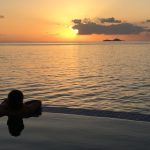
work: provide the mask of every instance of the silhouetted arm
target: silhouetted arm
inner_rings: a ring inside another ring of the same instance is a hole
[[[33,101],[29,101],[25,103],[24,104],[23,112],[24,116],[23,115],[24,118],[33,117],[37,117],[41,115],[42,107],[41,109],[42,104],[41,101],[35,100],[31,100]]]
[[[8,105],[8,99],[7,98],[2,100],[4,101],[0,104],[2,105],[6,105],[4,106]]]
[[[0,117],[2,117],[6,115],[7,115],[8,109],[8,101],[9,100],[5,99],[4,100],[0,105]]]

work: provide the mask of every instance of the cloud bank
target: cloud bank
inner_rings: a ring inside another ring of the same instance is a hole
[[[98,18],[98,21],[99,19],[101,23],[121,23],[121,20],[118,20],[113,17],[109,18]]]
[[[116,19],[112,17],[113,18],[106,18],[100,19],[101,24],[94,21],[90,21],[90,20],[85,22],[83,18],[83,20],[79,19],[75,19],[71,21],[74,23],[74,24],[72,28],[78,30],[78,34],[81,35],[85,35],[98,34],[115,35],[113,34],[123,35],[138,34],[144,32],[150,32],[150,29],[147,28],[142,26],[137,25],[130,23],[123,22],[120,20],[116,20]],[[107,22],[107,23],[112,23],[108,25],[103,24]]]

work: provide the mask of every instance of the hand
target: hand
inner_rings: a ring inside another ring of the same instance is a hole
[[[5,99],[4,100],[1,104],[3,106],[8,106],[8,99],[7,98]]]

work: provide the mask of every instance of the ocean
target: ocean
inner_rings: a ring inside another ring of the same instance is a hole
[[[8,93],[13,89],[18,89],[24,92],[25,97],[25,101],[32,100],[42,100],[43,106],[50,107],[77,108],[79,109],[106,110],[118,112],[132,112],[150,115],[150,42],[98,42],[94,43],[0,43],[0,97],[1,101],[6,98]]]

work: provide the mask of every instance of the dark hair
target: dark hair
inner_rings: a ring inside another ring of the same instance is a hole
[[[18,110],[22,108],[23,104],[23,99],[24,97],[22,92],[18,90],[12,90],[8,95],[8,105],[9,109],[14,110]]]

